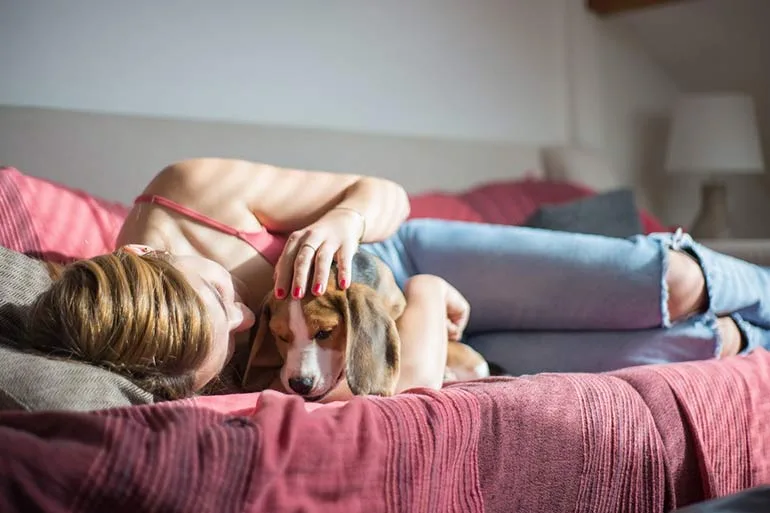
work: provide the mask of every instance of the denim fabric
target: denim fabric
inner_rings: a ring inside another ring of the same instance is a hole
[[[632,365],[706,359],[720,353],[720,342],[716,329],[716,314],[731,314],[748,340],[749,350],[758,346],[770,347],[770,274],[765,269],[712,251],[693,241],[688,235],[663,233],[624,239],[519,227],[425,219],[405,222],[394,236],[383,242],[361,245],[363,249],[380,257],[390,266],[401,288],[414,274],[433,274],[443,277],[463,294],[471,304],[471,317],[467,331],[467,342],[514,374],[547,371],[603,371]],[[672,325],[668,318],[664,277],[668,260],[668,247],[689,252],[702,264],[709,294],[709,310]]]

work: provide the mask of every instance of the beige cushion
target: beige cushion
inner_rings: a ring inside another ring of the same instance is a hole
[[[608,159],[599,151],[585,148],[557,146],[543,148],[543,161],[549,178],[555,180],[564,180],[585,185],[597,191],[608,191],[622,186]]]

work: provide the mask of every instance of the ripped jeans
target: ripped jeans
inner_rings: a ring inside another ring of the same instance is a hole
[[[770,270],[712,251],[683,234],[661,233],[624,239],[509,226],[426,219],[407,220],[394,236],[383,242],[362,245],[362,249],[381,257],[392,270],[400,287],[414,274],[435,274],[447,280],[467,298],[472,308],[465,341],[512,374],[558,371],[597,372],[635,365],[709,359],[721,353],[721,342],[716,325],[716,316],[731,315],[747,343],[744,354],[757,347],[770,348]],[[668,318],[665,279],[669,248],[687,251],[699,261],[705,276],[709,310],[673,324]]]

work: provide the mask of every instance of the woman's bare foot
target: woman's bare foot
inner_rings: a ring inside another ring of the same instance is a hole
[[[742,348],[743,342],[743,338],[742,334],[734,320],[729,317],[719,317],[717,320],[717,327],[722,343],[722,349],[719,356],[721,358],[737,355]]]

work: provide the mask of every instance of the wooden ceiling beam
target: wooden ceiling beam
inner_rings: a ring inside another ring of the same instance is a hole
[[[659,6],[681,2],[686,0],[586,0],[587,9],[601,16],[607,16],[624,12]]]

